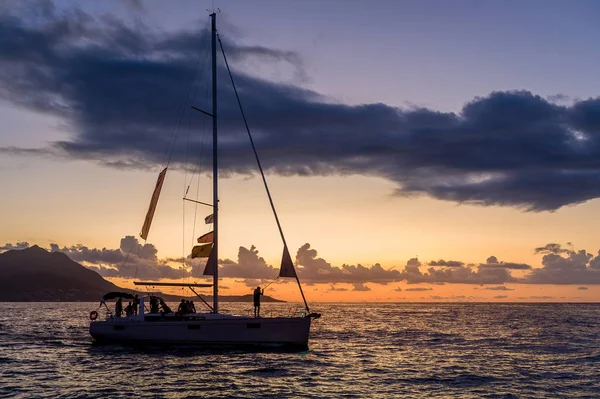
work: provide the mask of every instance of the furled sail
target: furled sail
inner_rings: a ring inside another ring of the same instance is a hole
[[[214,276],[217,262],[215,260],[214,255],[214,251],[211,250],[204,270],[203,275]]]
[[[140,235],[141,238],[145,240],[147,239],[150,227],[157,204],[164,180],[167,172],[167,167],[159,175],[156,184],[147,213],[145,219]]]
[[[214,242],[214,232],[212,231],[210,232],[205,234],[199,237],[197,240],[198,243],[210,243]]]
[[[212,243],[207,243],[209,244],[205,244],[194,246],[191,253],[191,258],[197,258],[208,257],[211,251],[212,247]]]
[[[281,264],[280,270],[279,277],[297,277],[295,269],[290,255],[287,246],[284,246],[283,254]]]

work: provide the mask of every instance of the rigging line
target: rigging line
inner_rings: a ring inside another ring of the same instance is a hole
[[[191,121],[192,117],[191,112],[188,115],[188,141],[186,151],[186,163],[184,168],[185,172],[184,181],[184,193],[182,205],[183,210],[182,221],[183,230],[182,237],[182,278],[185,279],[187,274],[188,281],[189,283],[190,273],[186,273],[186,260],[185,227],[185,221],[186,223],[185,214],[186,203],[185,199],[187,196],[187,192],[189,189],[189,184],[186,190],[187,181],[187,177],[189,161],[188,156],[190,152],[191,130]],[[193,174],[192,177],[193,180]],[[193,232],[192,235],[193,238]]]
[[[185,200],[183,200],[182,209],[182,268],[185,268],[185,218],[185,209],[186,203],[185,205]],[[182,272],[182,278],[186,277],[183,274],[183,270]]]
[[[217,37],[223,56],[224,60],[236,97],[238,104],[251,144],[264,185],[277,225],[284,245],[284,250],[289,251],[277,213],[270,193],[262,166],[248,124],[234,80],[225,54],[222,42],[219,35],[217,33]],[[297,273],[294,273],[301,293],[307,312],[309,312],[309,308],[302,289]]]
[[[274,279],[268,284],[263,288],[263,291],[267,288],[273,283],[279,279],[279,276],[278,276]]]
[[[199,198],[200,179],[202,164],[201,166],[201,162],[203,155],[207,133],[207,122],[206,118],[203,118],[201,123],[202,123],[200,138],[200,148],[197,165],[197,169],[195,174],[197,178],[196,196],[196,200]],[[198,202],[199,201],[191,201],[195,203],[194,208],[194,215],[192,227],[191,244],[193,247],[194,243],[195,231],[197,222]],[[209,91],[208,82],[205,86],[205,102],[208,103]],[[186,197],[189,190],[194,179],[194,175],[193,175],[186,190]],[[194,266],[192,262],[190,273],[190,279],[193,275],[193,270]],[[186,198],[184,198],[185,203]]]
[[[205,90],[205,96],[209,95],[208,94],[208,83],[205,78],[203,80],[204,71],[208,69],[206,67],[208,64],[209,53],[210,52],[206,51],[204,60],[202,64],[202,69],[199,75],[199,81],[204,82]],[[206,128],[206,120],[202,118],[202,126],[200,130],[202,134],[205,134]],[[200,87],[198,87],[190,102],[191,105],[193,103],[196,96],[196,93],[200,92]],[[187,190],[188,191],[193,181],[194,175],[192,175]],[[200,152],[199,163],[202,155],[202,142],[201,144]],[[188,110],[190,113],[190,122],[191,118],[192,112]],[[204,138],[201,134],[201,140]],[[205,101],[208,102],[208,100]],[[186,194],[187,196],[187,191]]]
[[[168,153],[167,168],[171,161],[175,146],[179,133],[182,121],[184,116],[187,109],[186,104],[188,104],[191,94],[193,90],[193,83],[198,73],[198,66],[200,63],[202,52],[201,50],[198,55],[197,61],[192,75],[188,85],[188,91],[185,99],[182,105],[182,109],[176,129],[173,135],[170,143],[168,149]],[[207,37],[209,35],[204,35]]]
[[[132,250],[136,243],[134,240],[129,250],[126,254],[126,255],[125,259],[121,262],[121,266],[122,266],[127,262]],[[136,265],[136,270],[135,277],[133,278],[137,278],[137,263]],[[120,270],[118,270],[118,275],[120,278]]]
[[[202,79],[205,67],[208,63],[208,50],[205,57],[203,64],[202,62],[203,67],[199,75],[199,81],[205,81],[205,79]],[[193,174],[188,185],[187,180],[186,181],[187,187],[186,191],[185,195],[186,197],[194,178]],[[206,121],[203,117],[201,132],[205,132],[206,128]],[[205,95],[208,99],[208,84],[209,83],[205,82],[205,88],[206,86]],[[198,164],[200,167],[199,163],[202,156],[202,141],[201,143],[200,154]],[[189,121],[191,121],[191,112],[189,113],[190,117]],[[190,104],[193,102],[193,98],[191,99]],[[201,140],[204,138],[201,136]],[[208,100],[205,101],[208,103]],[[198,90],[199,92],[199,87]]]
[[[206,131],[207,122],[206,118],[202,118],[202,133],[200,143],[200,152],[198,160],[197,175],[196,200],[198,200],[199,194],[200,181],[201,171],[201,161],[203,154],[205,145],[205,141],[207,136]],[[193,238],[195,235],[195,231],[197,220],[197,216],[198,204],[196,204],[194,210],[193,228],[192,241],[193,244]],[[206,83],[205,97],[205,101],[208,102],[209,94],[209,87]]]
[[[208,39],[202,43],[201,51],[199,51],[197,60],[194,68],[194,72],[192,76],[188,85],[188,91],[186,96],[182,104],[180,116],[177,127],[174,133],[173,138],[169,146],[169,157],[167,163],[168,166],[171,161],[177,139],[181,126],[182,121],[184,116],[187,109],[186,105],[188,104],[191,95],[193,91],[194,82],[198,73],[198,64],[199,66],[203,50],[206,46],[206,53],[208,53]],[[206,30],[207,34],[203,36],[208,38],[208,27]]]
[[[133,278],[137,278],[138,270],[139,266],[139,262],[137,262],[136,264],[136,268],[135,277]],[[138,245],[137,250],[137,256],[139,260],[140,255],[139,257],[140,249],[141,245]],[[144,244],[146,244],[147,240],[144,240]],[[132,247],[133,249],[133,246]]]

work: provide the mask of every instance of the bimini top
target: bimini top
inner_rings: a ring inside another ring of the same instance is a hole
[[[113,299],[118,298],[128,299],[132,299],[136,298],[132,294],[123,292],[110,292],[106,294],[105,294],[102,299],[104,301]]]

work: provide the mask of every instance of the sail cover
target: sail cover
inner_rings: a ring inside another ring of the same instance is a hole
[[[146,216],[142,230],[140,234],[140,237],[145,240],[147,239],[150,227],[155,211],[158,201],[159,197],[166,174],[167,168],[165,168],[159,175],[156,184]]]
[[[104,300],[104,301],[113,299],[117,298],[130,299],[134,299],[134,295],[130,294],[131,293],[119,292],[109,292],[103,296],[102,300]]]
[[[287,246],[284,246],[283,254],[281,264],[280,270],[279,277],[297,277],[295,269],[290,255]]]
[[[214,251],[211,249],[205,268],[203,274],[204,275],[214,276],[216,264],[214,256]]]

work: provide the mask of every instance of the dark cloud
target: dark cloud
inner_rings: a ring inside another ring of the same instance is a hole
[[[504,286],[495,286],[493,287],[487,287],[483,288],[486,290],[501,291],[512,291],[513,289],[508,288]]]
[[[429,291],[433,290],[432,288],[414,287],[410,288],[406,288],[405,291],[410,292],[416,292]]]
[[[336,291],[341,292],[348,291],[348,289],[346,288],[340,287],[336,287],[335,284],[331,284],[330,287],[329,291]]]
[[[275,268],[267,264],[263,258],[258,256],[259,251],[252,245],[250,249],[240,246],[238,252],[238,258],[237,262],[227,259],[218,261],[220,265],[219,274],[222,277],[230,277],[250,279],[257,281],[263,279],[273,279],[277,277],[279,272],[279,268]]]
[[[144,13],[146,10],[141,0],[122,0],[122,2],[126,7],[135,12],[139,12]]]
[[[402,292],[402,288],[400,287],[398,287],[393,290],[397,292]]]
[[[538,247],[533,251],[537,254],[555,254],[568,253],[570,249],[561,248],[563,247],[559,244],[555,243],[549,243],[542,247]]]
[[[441,259],[437,261],[432,261],[428,263],[429,266],[433,266],[452,267],[459,267],[464,266],[464,263],[459,261],[455,261],[451,260],[447,261]]]
[[[160,279],[165,278],[176,279],[190,276],[190,267],[182,265],[178,268],[171,267],[166,260],[158,260],[157,255],[157,249],[151,244],[142,244],[133,236],[127,236],[120,240],[120,249],[90,248],[80,244],[61,248],[56,244],[50,244],[50,251],[55,252],[63,252],[72,259],[81,263],[105,277],[115,277],[149,279]]]
[[[559,93],[558,94],[546,96],[546,99],[551,102],[556,103],[563,103],[571,101],[571,98],[565,94]]]
[[[505,299],[509,297],[506,295],[498,295],[493,297],[496,299]]]
[[[423,283],[452,283],[475,284],[500,284],[515,281],[515,279],[506,268],[497,268],[479,267],[479,269],[474,269],[468,266],[448,267],[440,269],[438,266],[428,268],[426,272],[421,272],[420,268],[421,264],[416,257],[408,261],[402,273],[402,278],[410,284]]]
[[[267,172],[282,175],[362,175],[383,177],[397,184],[397,195],[421,194],[458,203],[510,206],[532,211],[554,210],[566,205],[584,202],[600,195],[600,97],[561,105],[526,91],[496,92],[471,101],[458,113],[446,113],[424,108],[403,109],[379,103],[354,105],[339,104],[318,93],[289,84],[265,80],[238,70],[235,77]],[[189,116],[189,102],[204,108],[207,77],[206,60],[208,41],[206,26],[168,33],[149,28],[139,21],[130,24],[108,15],[97,17],[75,10],[57,12],[49,2],[35,7],[6,7],[0,15],[0,97],[14,105],[63,118],[71,137],[39,149],[0,148],[8,154],[37,153],[91,160],[116,168],[154,168],[163,164],[174,126],[182,115],[197,125],[204,115]],[[226,173],[254,174],[255,166],[242,133],[242,125],[222,64],[218,73],[224,83],[220,98],[221,132],[224,136],[221,166]],[[223,42],[234,64],[244,66],[250,58],[264,67],[282,63],[302,71],[300,58],[293,52],[237,43],[222,31]],[[172,166],[181,167],[186,161],[186,150],[174,147]],[[192,75],[198,81],[191,87],[188,105],[184,103]],[[190,141],[190,151],[199,150],[201,138]]]
[[[542,259],[542,268],[533,269],[529,275],[524,278],[521,282],[539,284],[600,284],[600,250],[596,256],[584,250],[564,249],[559,244],[550,244],[550,246],[542,247],[550,249],[535,252],[545,253]]]
[[[298,273],[302,281],[312,282],[316,283],[320,282],[327,283],[333,282],[344,283],[363,283],[367,282],[380,283],[387,283],[402,280],[401,272],[394,270],[386,270],[379,264],[375,264],[370,267],[360,265],[343,265],[340,267],[333,266],[322,258],[318,258],[318,252],[314,249],[310,248],[310,244],[306,243],[298,250],[296,257],[298,268]]]
[[[523,270],[529,270],[533,268],[530,265],[517,263],[507,262],[501,262],[494,256],[492,256],[487,259],[485,263],[479,265],[480,269],[491,268],[500,269]]]
[[[2,246],[0,246],[0,251],[16,250],[20,250],[24,249],[29,248],[30,244],[27,242],[22,241],[24,242],[17,242],[16,244],[8,243]]]
[[[515,283],[526,284],[600,284],[600,252],[595,256],[584,250],[575,250],[570,242],[566,244],[570,249],[563,248],[560,244],[552,243],[535,249],[535,253],[544,254],[541,268],[533,268],[527,264],[500,261],[494,256],[490,257],[476,268],[466,266],[441,268],[437,267],[431,267],[425,272],[421,272],[420,268],[421,264],[417,259],[411,259],[401,273],[404,279],[409,283],[436,283],[493,284]],[[510,270],[527,271],[528,273],[522,277],[516,277],[511,274]],[[488,290],[511,290],[507,288],[489,287]]]
[[[581,290],[588,290],[588,287],[579,287],[576,289]]]
[[[357,291],[362,292],[371,291],[371,288],[367,286],[363,283],[353,283],[353,287],[352,291]]]

